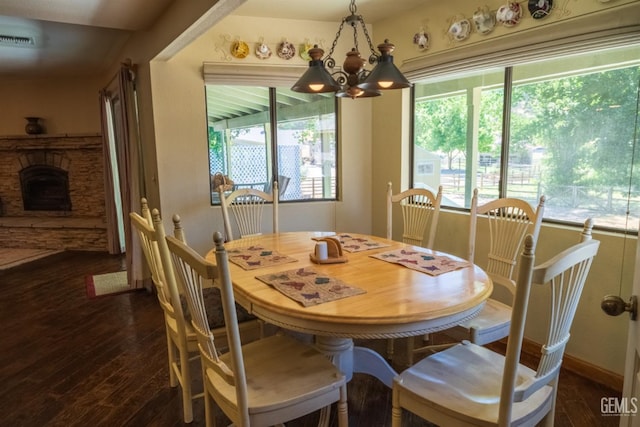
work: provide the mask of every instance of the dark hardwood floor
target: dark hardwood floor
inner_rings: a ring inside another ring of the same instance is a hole
[[[0,273],[0,426],[183,426],[180,394],[178,390],[169,388],[165,338],[162,314],[154,295],[141,291],[90,299],[86,295],[84,281],[86,275],[118,271],[121,267],[121,258],[100,253],[66,252]],[[556,416],[556,427],[618,426],[618,417],[603,417],[600,413],[600,400],[604,397],[618,397],[620,393],[568,372],[561,372]],[[356,374],[349,385],[349,426],[390,426],[391,391],[374,379],[364,374]],[[317,423],[317,413],[286,424],[298,427],[312,426]],[[195,419],[191,426],[204,426],[202,400],[194,405]],[[430,424],[407,414],[403,419],[403,426],[426,426]],[[383,339],[368,343],[378,349],[384,349]],[[228,420],[219,412],[219,425],[228,425]],[[397,345],[398,352],[405,346]]]

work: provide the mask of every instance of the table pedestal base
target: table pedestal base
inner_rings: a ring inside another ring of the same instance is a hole
[[[393,379],[397,373],[382,356],[373,350],[363,347],[354,346],[352,338],[345,338],[321,336],[316,336],[316,348],[330,359],[343,373],[349,382],[351,380],[353,373],[365,373],[373,376],[390,388],[392,387]]]
[[[353,358],[354,362],[353,367],[353,372],[369,374],[373,376],[390,388],[392,388],[393,380],[398,374],[380,354],[369,348],[356,346],[353,350]]]
[[[349,381],[352,379],[353,373],[365,373],[373,376],[382,382],[388,387],[392,387],[393,379],[397,374],[385,359],[379,353],[367,348],[354,346],[352,338],[344,338],[320,336],[316,336],[316,347],[320,352],[324,354],[337,366]],[[331,406],[322,409],[320,415],[319,426],[328,426],[329,422]]]

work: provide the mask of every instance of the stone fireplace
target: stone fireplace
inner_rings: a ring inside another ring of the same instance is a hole
[[[102,141],[99,135],[39,135],[31,136],[0,137],[0,247],[87,250],[106,250],[106,224]]]
[[[71,211],[71,203],[69,193],[69,185],[68,172],[60,168],[50,165],[33,165],[22,169],[19,173],[23,203],[25,211]]]

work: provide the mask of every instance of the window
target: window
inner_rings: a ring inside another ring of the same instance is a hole
[[[250,86],[208,85],[206,87],[208,126],[208,149],[211,177],[219,171],[234,181],[234,188],[254,188],[270,192],[273,179],[278,180],[281,201],[336,199],[336,160],[337,156],[335,98],[332,94],[300,94],[287,89]],[[211,188],[211,204],[219,204],[218,193]]]
[[[636,229],[640,215],[640,173],[637,169],[638,158],[640,71],[640,44],[540,60],[503,69],[489,69],[417,83],[414,93],[415,98],[413,186],[433,188],[443,184],[443,205],[468,209],[473,188],[478,188],[481,203],[500,196],[522,198],[535,205],[541,194],[546,196],[545,219],[569,223],[581,223],[590,216],[598,227],[616,229]],[[429,160],[435,162],[435,174],[426,174],[424,164]]]

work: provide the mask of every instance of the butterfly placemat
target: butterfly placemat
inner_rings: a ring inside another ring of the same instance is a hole
[[[316,271],[311,268],[307,267],[266,275],[256,276],[256,278],[273,287],[285,295],[307,307],[347,297],[366,293],[366,290],[351,286],[338,279]]]
[[[370,239],[364,237],[354,236],[347,234],[337,234],[336,236],[339,240],[344,250],[348,252],[357,252],[385,247],[391,246],[389,244],[380,242]]]
[[[371,255],[371,257],[392,263],[399,264],[411,269],[426,273],[430,275],[435,276],[469,266],[470,262],[455,260],[447,256],[439,255],[405,249],[399,249],[392,251]]]
[[[297,259],[284,255],[259,245],[255,245],[247,247],[228,250],[228,255],[229,261],[234,263],[246,270],[250,270],[297,261]]]

